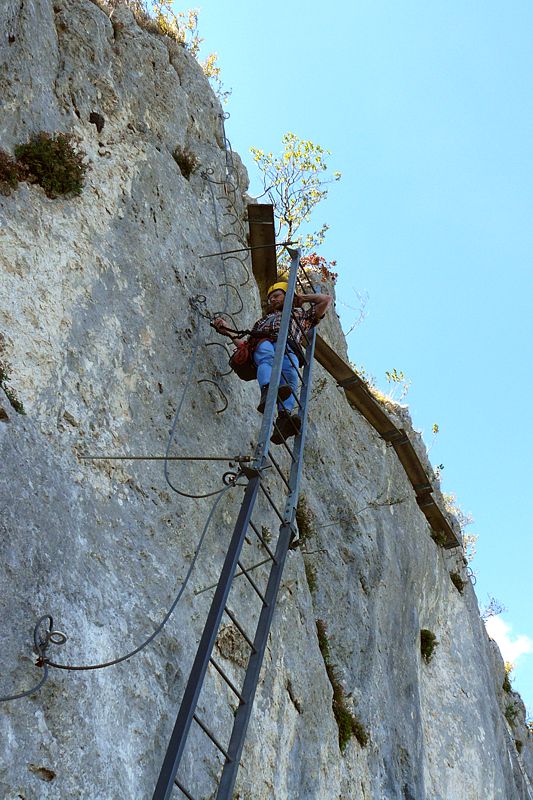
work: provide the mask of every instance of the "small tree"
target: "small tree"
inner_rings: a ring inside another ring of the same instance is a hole
[[[329,226],[325,223],[316,231],[309,232],[302,236],[300,229],[310,218],[317,205],[327,197],[329,184],[340,179],[341,172],[329,173],[327,160],[330,152],[312,141],[301,139],[289,131],[282,138],[283,151],[280,156],[252,147],[250,151],[262,175],[264,192],[273,206],[277,224],[276,236],[285,240],[293,240],[298,236],[298,242],[307,250],[311,250],[322,244]]]
[[[390,393],[390,399],[398,403],[399,403],[404,399],[408,392],[412,381],[406,377],[403,371],[397,371],[395,367],[392,371],[386,371],[385,373],[388,384],[394,384]],[[396,389],[399,389],[399,395],[397,399],[394,395]]]
[[[489,596],[489,601],[487,605],[483,607],[480,615],[482,620],[485,622],[491,617],[499,615],[507,610],[505,606],[498,600],[494,597]]]
[[[510,677],[515,665],[512,662],[506,661],[504,665],[505,670],[505,674],[503,683],[502,687],[505,692],[509,693],[512,691],[512,687]]]
[[[475,556],[478,536],[479,535],[465,532],[465,528],[473,523],[473,517],[470,513],[466,513],[462,510],[457,501],[456,495],[447,492],[443,496],[446,510],[455,517],[459,524],[462,538],[462,545],[464,557],[469,564]]]
[[[201,61],[199,57],[201,45],[204,40],[199,34],[199,10],[175,11],[173,7],[173,0],[92,0],[107,13],[111,13],[118,4],[127,5],[133,13],[138,25],[149,32],[166,37],[190,52],[199,62],[205,75],[209,78],[216,94],[222,102],[226,102],[231,92],[223,89],[216,53],[209,54],[205,60]]]

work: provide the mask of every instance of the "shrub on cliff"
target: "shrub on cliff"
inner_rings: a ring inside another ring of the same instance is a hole
[[[3,335],[0,333],[0,387],[4,392],[9,402],[16,412],[20,414],[25,414],[23,403],[19,399],[14,389],[9,385],[10,379],[11,367],[10,363],[6,360],[5,353],[5,341]]]
[[[18,170],[17,165],[13,158],[7,153],[0,149],[0,193],[7,195],[11,193],[11,190],[17,187],[19,180]]]
[[[198,9],[190,9],[186,11],[176,11],[172,0],[92,0],[100,9],[110,16],[115,8],[119,5],[126,5],[132,12],[138,26],[152,34],[164,37],[172,56],[172,46],[178,45],[189,51],[198,61],[206,77],[210,79],[214,91],[221,102],[225,104],[232,90],[225,90],[222,83],[217,53],[210,53],[204,61],[199,60],[199,52],[203,39],[199,34],[198,23],[199,13]]]
[[[420,634],[420,641],[421,653],[426,663],[430,662],[433,656],[435,648],[439,643],[436,638],[436,635],[431,631],[427,629],[421,629]]]
[[[369,736],[365,728],[358,718],[351,712],[347,705],[345,692],[334,666],[331,662],[330,648],[326,625],[323,620],[317,619],[316,624],[317,634],[319,646],[324,662],[327,674],[333,690],[332,708],[338,727],[338,740],[341,753],[345,752],[349,740],[354,736],[363,748],[368,744]]]
[[[53,198],[67,194],[80,194],[83,186],[83,182],[87,167],[83,164],[82,155],[72,146],[72,137],[66,134],[51,135],[42,131],[33,137],[28,143],[15,147],[15,154],[19,167],[26,171],[28,181],[37,183],[42,187],[49,198]]]

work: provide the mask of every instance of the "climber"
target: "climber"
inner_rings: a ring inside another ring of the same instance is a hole
[[[287,341],[287,348],[282,367],[282,374],[278,391],[278,416],[271,441],[276,444],[280,444],[287,438],[298,434],[301,426],[301,418],[293,412],[298,384],[297,367],[303,363],[304,356],[301,344],[306,332],[323,318],[332,301],[332,297],[325,294],[312,294],[295,294]],[[265,405],[275,351],[275,345],[280,327],[282,311],[288,286],[287,282],[281,281],[269,286],[267,314],[255,323],[248,338],[254,345],[253,357],[257,370],[257,378],[261,392],[260,400],[257,410],[263,414]],[[218,317],[212,323],[218,333],[229,337],[235,342],[241,341],[228,327],[224,319]],[[308,302],[311,307],[305,310],[301,307]]]

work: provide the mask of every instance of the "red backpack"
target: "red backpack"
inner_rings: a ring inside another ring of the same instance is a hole
[[[257,342],[255,341],[252,342],[249,339],[235,343],[237,348],[228,361],[231,368],[241,380],[248,381],[256,379],[257,369],[253,359],[253,355]]]

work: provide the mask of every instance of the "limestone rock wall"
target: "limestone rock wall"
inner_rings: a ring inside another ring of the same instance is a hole
[[[236,285],[245,303],[235,320],[245,328],[261,314],[257,290],[239,262],[199,256],[240,245],[247,178],[238,156],[225,153],[221,108],[191,55],[138,27],[129,11],[119,7],[110,18],[91,0],[8,0],[0,22],[0,146],[7,151],[36,131],[74,133],[89,165],[81,196],[50,200],[38,186],[23,183],[9,196],[0,195],[1,363],[11,365],[10,384],[27,412],[19,415],[0,390],[0,485],[1,611],[4,627],[0,695],[23,691],[41,679],[31,651],[33,623],[46,612],[70,638],[51,654],[63,663],[89,664],[115,658],[140,644],[162,619],[185,576],[214,499],[193,500],[174,494],[164,481],[160,462],[86,462],[82,454],[162,454],[186,385],[172,452],[233,455],[252,451],[259,428],[256,388],[227,375],[216,379],[230,405],[213,383],[197,383],[226,371],[226,355],[199,309],[240,311]],[[460,595],[448,574],[465,571],[459,554],[442,550],[435,544],[396,454],[349,405],[330,377],[317,365],[303,480],[307,516],[304,545],[290,553],[235,794],[241,800],[461,800],[529,798],[533,759],[520,698],[504,692],[502,659],[485,632],[470,583]],[[89,672],[52,672],[45,686],[31,697],[0,705],[0,795],[7,800],[143,800],[151,796],[212,593],[202,590],[215,583],[243,493],[229,489],[219,502],[192,577],[174,615],[156,641],[124,665]],[[341,755],[332,707],[332,691],[316,636],[316,618],[327,623],[332,656],[350,706],[370,736],[366,748],[353,739]],[[218,760],[208,741],[195,733],[182,773],[200,798],[213,798]],[[193,494],[218,490],[226,464],[172,464],[169,477],[177,487]],[[232,719],[224,688],[214,680],[200,700],[217,731]],[[229,673],[239,678],[242,646],[229,625],[219,640],[219,656]],[[335,314],[331,312],[321,331],[342,355],[346,347]],[[248,584],[238,586],[238,612],[251,629],[255,618]],[[433,630],[439,643],[429,664],[420,657],[420,628]],[[172,155],[177,150],[194,152],[200,167],[186,179]],[[275,536],[277,521],[264,503],[260,505],[262,525]],[[249,565],[261,559],[261,549],[251,541],[244,556]],[[518,710],[512,728],[503,716],[510,701]],[[231,170],[231,214],[222,182]],[[90,118],[96,114],[105,122],[100,132]],[[205,306],[189,302],[204,294]]]

